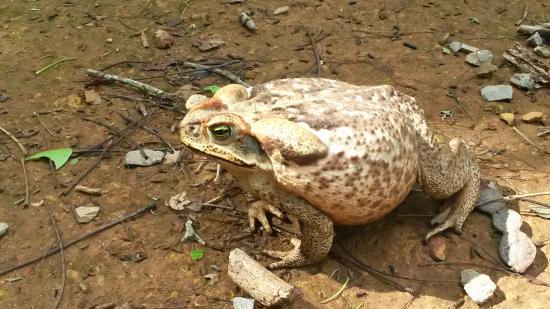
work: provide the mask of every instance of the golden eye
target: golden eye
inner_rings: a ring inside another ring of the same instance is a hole
[[[215,139],[220,140],[224,140],[230,137],[233,131],[233,130],[230,126],[226,125],[217,125],[210,128],[210,131]]]

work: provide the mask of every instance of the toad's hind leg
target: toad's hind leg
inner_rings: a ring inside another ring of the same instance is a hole
[[[434,235],[451,227],[460,232],[463,224],[465,220],[474,207],[477,202],[479,195],[480,173],[479,168],[472,153],[461,139],[453,139],[447,144],[437,144],[431,148],[427,143],[421,146],[421,158],[419,179],[422,186],[422,190],[435,199],[442,199],[450,198],[448,205],[450,206],[432,220],[432,224],[439,224],[427,234],[426,239],[428,239]]]
[[[298,267],[316,263],[324,259],[330,250],[332,244],[334,233],[332,220],[325,214],[302,199],[290,197],[288,201],[284,201],[284,208],[286,209],[299,220],[301,229],[301,240],[295,239],[290,240],[295,249],[286,252],[267,250],[263,252],[268,255],[275,258],[281,259],[281,261],[275,262],[268,266],[272,269],[286,267]]]

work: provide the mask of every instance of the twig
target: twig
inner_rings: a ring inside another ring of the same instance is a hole
[[[531,145],[538,150],[547,154],[550,154],[550,151],[547,150],[542,148],[537,145],[521,132],[515,127],[512,127],[513,130],[524,139]]]
[[[63,58],[42,68],[35,72],[36,75],[38,75],[54,66],[66,61],[78,60],[75,58]]]
[[[521,19],[516,22],[515,25],[516,26],[518,26],[523,23],[526,18],[528,14],[528,12],[529,6],[527,2],[524,6],[523,11],[523,13]]]
[[[162,142],[167,146],[174,152],[178,151],[155,130],[144,125],[141,125],[140,128],[155,136]],[[127,122],[129,122],[131,123],[135,121],[133,120],[128,117],[117,111],[115,111],[117,114]]]
[[[66,249],[83,240],[99,233],[123,222],[133,218],[156,207],[156,203],[152,202],[147,206],[128,214],[121,218],[114,221],[101,226],[96,229],[77,238],[68,242],[63,245],[63,249]],[[31,259],[27,261],[5,270],[0,271],[0,277],[11,272],[19,269],[41,260],[54,254],[60,251],[60,247],[49,251],[37,257]]]
[[[52,178],[52,182],[54,189],[57,189],[58,187],[58,183],[56,175],[56,171],[54,163],[52,160],[48,160],[49,162]]]
[[[50,207],[46,203],[46,207],[48,214],[49,218],[51,222],[55,232],[59,247],[60,258],[61,268],[61,287],[56,301],[53,307],[54,309],[58,308],[63,296],[65,287],[66,275],[66,268],[64,250],[63,242],[57,225],[51,211]]]
[[[26,149],[19,141],[19,140],[8,131],[4,128],[0,126],[0,130],[3,132],[16,143],[25,156],[28,155],[28,151]]]
[[[347,286],[347,285],[349,282],[350,277],[348,275],[345,281],[341,287],[337,290],[337,292],[333,294],[333,295],[326,299],[320,302],[320,304],[324,304],[329,302],[337,298],[343,291]]]
[[[550,129],[546,130],[537,134],[537,137],[542,137],[546,135],[550,134]]]
[[[511,195],[503,197],[490,200],[477,205],[475,206],[478,207],[492,203],[496,201],[504,200],[507,201],[513,200],[527,198],[525,197],[530,197],[546,195],[550,195],[550,191],[545,191],[547,192],[539,192],[533,193],[521,194]]]
[[[90,76],[110,81],[117,81],[136,88],[150,95],[163,99],[168,99],[178,101],[178,97],[173,94],[167,92],[158,88],[127,78],[112,74],[102,72],[91,69],[87,69],[86,73]]]
[[[57,139],[59,139],[59,137],[52,132],[45,124],[40,117],[39,113],[33,112],[33,115],[36,116],[39,122],[46,130],[51,136]]]
[[[234,82],[244,86],[247,87],[251,87],[251,85],[243,81],[237,76],[230,72],[218,68],[214,68],[207,66],[195,63],[187,62],[180,62],[182,63],[177,62],[180,64],[184,66],[196,69],[205,70],[210,71],[227,78],[228,79]]]
[[[317,77],[321,77],[321,72],[322,66],[318,49],[312,35],[311,34],[307,27],[305,27],[302,23],[302,26],[305,30],[308,37],[309,37],[312,48],[314,55],[316,63],[317,73]]]
[[[30,194],[28,182],[28,179],[26,171],[25,163],[25,159],[23,157],[19,160],[21,160],[25,184],[25,197],[23,206],[25,207],[29,205],[30,201]]]

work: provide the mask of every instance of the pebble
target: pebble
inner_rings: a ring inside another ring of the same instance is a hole
[[[433,259],[438,262],[443,261],[446,259],[446,253],[447,249],[445,237],[444,237],[440,235],[435,235],[428,240],[428,246],[430,250],[430,254]]]
[[[220,47],[225,45],[225,42],[222,40],[209,40],[211,41],[203,42],[198,46],[198,48],[200,52],[204,52],[219,48]]]
[[[517,231],[512,233],[505,233],[501,239],[498,250],[501,258],[515,271],[519,273],[525,272],[533,262],[536,256],[536,247],[531,239],[526,234],[521,231]]]
[[[494,227],[498,230],[503,233],[512,233],[520,230],[522,223],[522,219],[519,213],[511,209],[503,208],[492,214],[492,222]]]
[[[10,99],[10,96],[4,93],[0,92],[0,103],[3,102],[4,102]]]
[[[250,298],[236,297],[232,299],[232,301],[234,309],[254,309],[254,304],[255,300]]]
[[[165,30],[160,29],[155,32],[155,43],[157,48],[162,49],[167,49],[171,47],[175,42],[175,40],[173,36]]]
[[[495,213],[501,209],[506,207],[505,201],[501,199],[503,197],[500,191],[494,187],[494,182],[490,183],[480,191],[480,194],[477,205],[482,205],[477,207],[478,209],[486,213],[491,214]],[[485,204],[485,203],[493,200],[495,201]]]
[[[0,222],[0,236],[2,236],[7,233],[8,227],[9,227],[7,223],[3,222]]]
[[[511,126],[515,125],[514,124],[514,114],[512,113],[501,113],[499,116],[501,120],[505,121],[505,122]]]
[[[142,156],[140,151],[136,150],[128,152],[125,156],[125,165],[130,166],[149,166],[154,165],[160,163],[163,159],[165,154],[161,151],[157,151],[149,149],[143,149],[144,153],[147,155],[147,159]]]
[[[535,47],[542,45],[543,44],[543,40],[539,33],[537,32],[536,32],[532,35],[526,40],[528,46]]]
[[[456,53],[460,51],[462,47],[462,43],[461,42],[453,41],[448,46],[450,50],[454,53]]]
[[[527,123],[534,123],[541,122],[544,116],[545,115],[541,112],[530,112],[522,116],[522,121],[526,122]]]
[[[550,49],[547,48],[542,46],[538,46],[534,48],[534,52],[539,56],[545,58],[550,58]]]
[[[492,101],[511,100],[513,95],[513,91],[512,86],[508,85],[489,85],[491,86],[486,86],[481,89],[481,94],[484,99],[490,102]]]
[[[108,43],[113,43],[113,39],[111,38],[107,38],[106,41]]]
[[[472,269],[466,269],[461,272],[461,282],[466,292],[471,299],[478,304],[481,304],[487,301],[493,294],[496,288],[495,284],[488,275],[479,273]]]
[[[97,215],[100,209],[99,207],[95,206],[82,206],[75,209],[76,218],[79,223],[87,223],[93,220]]]
[[[243,24],[247,29],[251,31],[255,31],[256,29],[255,23],[252,18],[245,13],[246,12],[241,12],[239,16],[240,18],[241,24]]]
[[[535,82],[530,73],[519,73],[513,75],[510,80],[511,83],[516,85],[521,88],[529,90],[534,88],[535,84]]]
[[[478,66],[482,63],[489,63],[492,61],[493,57],[492,53],[488,50],[478,50],[478,51],[471,53],[466,56],[466,61],[471,64],[477,66]]]
[[[289,6],[285,6],[277,8],[273,11],[274,16],[275,15],[278,15],[288,13],[289,11]]]

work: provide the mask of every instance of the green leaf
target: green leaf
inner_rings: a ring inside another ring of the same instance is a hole
[[[202,259],[204,255],[204,250],[202,249],[193,249],[191,252],[191,256],[192,260],[196,261],[197,260]]]
[[[219,86],[215,85],[212,85],[208,86],[202,89],[205,91],[208,91],[212,93],[213,94],[215,94],[220,88]]]
[[[530,210],[539,216],[546,219],[550,219],[550,208],[546,207],[539,206],[535,207],[530,207]]]
[[[69,162],[71,165],[75,165],[79,162],[79,158],[75,158],[73,159]]]
[[[443,53],[447,54],[451,54],[451,50],[450,49],[446,47],[442,47],[442,49]]]
[[[26,158],[26,160],[34,160],[42,158],[47,158],[53,161],[55,165],[56,169],[61,168],[69,159],[72,153],[72,148],[59,148],[61,149],[56,149],[39,152]]]

